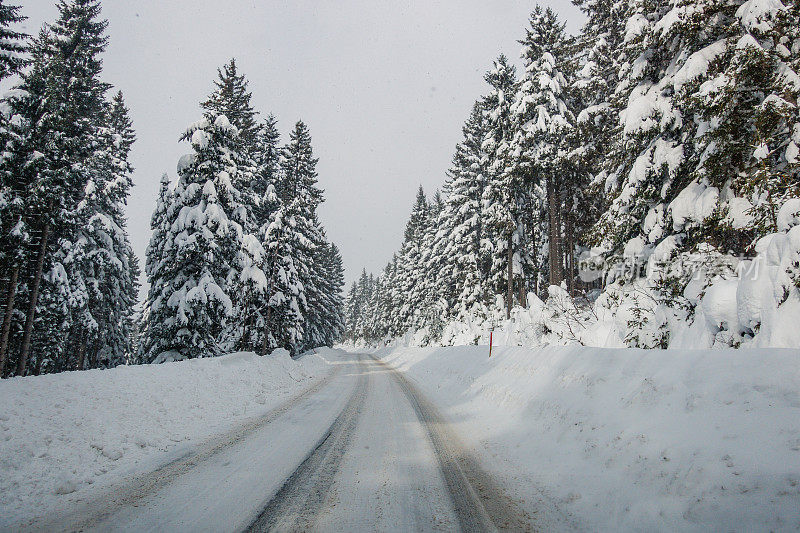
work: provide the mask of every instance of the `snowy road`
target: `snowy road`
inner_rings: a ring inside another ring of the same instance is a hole
[[[190,454],[110,491],[105,496],[35,524],[32,529],[143,531],[328,531],[451,530],[482,531],[498,529],[530,530],[530,519],[520,511],[466,451],[430,403],[401,374],[367,355],[338,353],[333,372],[302,393],[249,424],[209,442]]]

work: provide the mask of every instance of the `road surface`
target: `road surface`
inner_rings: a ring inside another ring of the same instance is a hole
[[[145,475],[136,477],[101,498],[32,525],[34,530],[105,531],[457,531],[531,530],[530,517],[520,510],[468,452],[438,412],[403,375],[366,354],[341,354],[329,375],[264,416],[200,446],[191,453]]]

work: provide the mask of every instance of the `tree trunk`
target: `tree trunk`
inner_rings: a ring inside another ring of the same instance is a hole
[[[267,355],[269,333],[270,329],[269,326],[271,319],[271,313],[272,309],[268,304],[262,342],[262,350],[261,348],[262,355]]]
[[[87,340],[85,334],[81,333],[80,337],[80,341],[78,351],[78,365],[77,370],[84,370],[85,363],[85,359]]]
[[[554,241],[555,245],[554,260],[555,274],[554,285],[560,285],[564,279],[563,264],[562,226],[562,207],[560,194],[556,191],[554,191],[554,196],[555,200],[554,211],[555,222],[554,227]]]
[[[548,217],[548,257],[549,275],[548,284],[552,285],[556,284],[556,267],[557,245],[556,233],[557,225],[555,213],[556,201],[555,199],[553,178],[549,176],[546,181],[546,190]]]
[[[89,358],[88,356],[89,364],[89,369],[99,368],[98,353],[99,351],[96,345],[96,341],[91,351],[89,351]],[[87,340],[84,340],[85,345],[87,342]]]
[[[567,283],[567,287],[570,295],[574,295],[574,279],[575,275],[574,258],[574,241],[572,217],[572,211],[570,208],[565,215],[564,219],[565,235],[565,245],[564,249],[565,267],[565,278]]]
[[[14,307],[19,270],[19,266],[15,265],[12,270],[7,289],[6,302],[2,327],[2,335],[0,338],[0,378],[2,377],[5,364],[7,359],[8,343],[12,318]]]
[[[510,234],[508,239],[507,252],[507,303],[506,301],[507,318],[510,318],[512,306],[513,306],[513,234]]]
[[[47,247],[50,228],[50,221],[47,221],[42,231],[41,239],[33,281],[31,289],[29,307],[26,317],[24,332],[17,368],[17,376],[24,376],[28,357],[30,350],[36,310],[42,273],[44,264]]]

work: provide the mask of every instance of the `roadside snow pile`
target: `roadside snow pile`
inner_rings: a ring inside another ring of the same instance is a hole
[[[206,439],[225,432],[249,418],[263,414],[288,398],[308,387],[331,369],[321,357],[310,355],[294,361],[284,349],[263,358],[248,352],[233,353],[225,356],[156,365],[124,366],[108,370],[95,370],[0,380],[0,494],[0,528],[35,512],[44,513],[63,504],[62,498],[84,498],[88,493],[128,475],[149,471],[179,456]]]
[[[569,527],[599,531],[633,530],[642,531],[764,531],[797,530],[800,523],[800,350],[759,349],[693,350],[619,350],[578,347],[550,347],[534,350],[515,347],[497,348],[489,360],[486,345],[439,348],[384,348],[375,354],[406,373],[455,425],[460,435],[482,452],[489,468],[519,490],[519,495],[545,515],[559,514]]]

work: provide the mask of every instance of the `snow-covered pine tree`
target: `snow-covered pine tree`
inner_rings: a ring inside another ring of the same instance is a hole
[[[397,254],[393,254],[392,258],[386,266],[382,275],[381,292],[379,299],[376,320],[378,327],[380,338],[391,337],[395,337],[401,333],[401,329],[399,323],[399,310],[401,305],[401,301],[399,290],[399,259]]]
[[[516,69],[510,64],[505,56],[501,55],[494,63],[493,67],[484,78],[490,86],[490,91],[483,101],[486,135],[482,148],[484,153],[484,165],[487,175],[486,186],[483,192],[482,205],[484,228],[482,247],[487,255],[487,286],[496,295],[504,295],[508,317],[513,306],[514,284],[514,273],[521,274],[520,268],[514,271],[514,243],[521,243],[521,222],[518,207],[519,182],[510,165],[515,155],[510,152],[510,144],[515,134],[516,123],[511,109],[516,89]]]
[[[713,14],[727,22],[719,39],[688,58],[675,84],[688,110],[697,115],[702,125],[697,150],[697,159],[691,163],[709,183],[720,190],[720,207],[704,224],[697,238],[709,241],[723,251],[745,252],[762,235],[779,230],[777,212],[788,199],[800,197],[800,159],[797,154],[800,143],[800,122],[798,118],[797,103],[800,92],[798,28],[800,16],[798,3],[744,1],[732,3],[704,16],[701,25]]]
[[[385,325],[381,320],[383,309],[385,303],[386,283],[384,276],[376,276],[370,298],[368,313],[370,324],[369,332],[371,345],[379,345],[386,336],[386,330]]]
[[[488,289],[485,285],[486,267],[481,249],[484,222],[482,216],[481,201],[486,184],[486,159],[482,146],[485,135],[483,104],[479,101],[474,104],[469,118],[462,129],[463,140],[457,145],[449,175],[441,228],[446,246],[443,253],[447,260],[447,267],[443,273],[454,293],[453,302],[455,306],[452,316],[463,317],[471,313],[480,313],[487,303]]]
[[[525,68],[512,109],[517,125],[511,147],[514,158],[514,176],[523,182],[515,185],[519,196],[525,198],[535,197],[537,189],[545,190],[547,218],[546,224],[539,216],[539,224],[527,224],[519,240],[528,239],[534,243],[541,242],[541,225],[547,228],[549,279],[550,285],[559,285],[565,278],[564,269],[566,253],[563,242],[565,231],[571,231],[565,213],[573,209],[572,200],[573,192],[576,188],[567,163],[566,139],[573,127],[575,119],[566,102],[567,77],[569,53],[563,24],[558,19],[554,11],[537,6],[531,16],[525,39],[521,41]],[[531,211],[534,216],[542,211],[534,204]],[[516,200],[519,205],[522,198]]]
[[[28,18],[20,13],[22,6],[6,4],[3,0],[0,0],[0,81],[18,72],[25,62],[25,54],[27,50],[26,40],[28,36],[24,33],[14,30],[12,25],[19,24]]]
[[[420,327],[427,328],[427,342],[434,342],[441,338],[441,334],[452,308],[451,302],[454,298],[453,291],[446,273],[449,260],[445,253],[449,238],[440,228],[444,227],[444,200],[440,191],[435,191],[429,207],[422,247],[422,261],[423,269],[421,273],[422,283],[420,322]]]
[[[345,284],[344,279],[344,268],[341,254],[337,246],[333,243],[329,243],[325,248],[325,253],[323,258],[325,269],[325,292],[327,303],[327,312],[325,316],[324,345],[331,346],[343,338],[345,321],[344,308],[343,288]]]
[[[255,169],[254,177],[251,188],[256,200],[253,210],[254,225],[263,230],[278,206],[278,197],[271,198],[267,191],[272,187],[273,191],[279,180],[281,150],[280,145],[280,135],[277,128],[277,119],[270,113],[259,130],[254,157]]]
[[[22,74],[18,89],[8,101],[11,115],[17,115],[18,135],[2,162],[26,190],[23,213],[25,233],[31,236],[33,251],[26,267],[25,277],[27,308],[17,362],[17,375],[24,375],[28,370],[41,368],[43,347],[31,368],[29,361],[43,277],[51,268],[58,268],[53,262],[53,254],[59,245],[68,241],[76,222],[77,205],[82,198],[88,178],[89,162],[98,143],[98,121],[102,120],[105,103],[104,94],[109,86],[98,79],[103,65],[99,56],[105,48],[107,40],[104,34],[107,23],[100,18],[100,6],[97,0],[63,0],[58,4],[59,18],[55,23],[43,30],[33,43],[31,68]],[[50,280],[65,279],[53,272]]]
[[[315,249],[323,243],[324,239],[316,215],[316,209],[323,200],[323,191],[317,187],[317,177],[316,166],[318,159],[314,157],[309,130],[302,121],[298,121],[290,135],[289,143],[284,147],[277,193],[285,209],[284,217],[285,221],[282,241],[285,253],[292,258],[298,276],[297,299],[301,316],[304,322],[303,330],[298,343],[285,346],[293,353],[302,348],[310,346],[311,337],[306,335],[305,329],[316,324],[308,322],[309,314],[309,302],[320,302],[319,289],[321,282],[314,259]]]
[[[168,342],[168,325],[160,319],[167,317],[162,311],[171,292],[170,288],[167,284],[171,282],[168,278],[173,268],[171,260],[174,244],[168,240],[173,217],[172,210],[177,205],[172,198],[171,180],[166,172],[161,176],[159,191],[155,207],[151,217],[150,227],[152,232],[145,254],[145,272],[149,285],[148,294],[143,306],[138,347],[138,361],[146,363],[163,351]],[[149,319],[154,309],[159,318],[155,320]]]
[[[317,239],[311,252],[310,279],[306,285],[307,311],[305,316],[304,337],[302,345],[303,350],[325,345],[328,337],[327,333],[329,316],[333,309],[329,299],[330,295],[327,284],[327,251],[328,245],[324,231],[315,216],[314,224],[317,229]]]
[[[356,296],[357,308],[354,325],[355,338],[364,342],[369,342],[370,336],[369,332],[370,326],[370,318],[369,313],[370,301],[372,296],[374,283],[374,278],[372,274],[368,274],[364,268],[357,282],[357,292]]]
[[[425,287],[426,270],[423,259],[425,252],[425,242],[426,232],[429,225],[429,213],[430,207],[423,189],[420,185],[404,234],[404,240],[401,247],[398,259],[398,265],[399,269],[396,290],[399,306],[397,319],[402,332],[424,325],[421,319],[426,302]]]
[[[728,251],[742,253],[753,240],[776,225],[756,223],[769,220],[772,191],[793,196],[791,181],[783,178],[792,127],[791,92],[781,85],[781,54],[790,62],[791,52],[785,45],[781,48],[783,25],[780,21],[788,12],[782,2],[743,1],[728,2],[675,0],[665,3],[631,0],[626,4],[626,29],[620,56],[620,77],[615,92],[621,119],[619,138],[607,155],[612,169],[605,182],[614,199],[593,230],[595,240],[613,255],[624,255],[654,264],[670,259],[679,264],[691,257],[693,263],[715,262]],[[674,276],[659,272],[646,282],[655,299],[672,304],[679,316],[691,311],[698,298],[684,292],[694,267]],[[662,335],[641,346],[664,345],[668,340]],[[750,207],[764,200],[765,213]],[[763,30],[764,42],[757,41]]]
[[[251,229],[258,238],[264,253],[257,259],[258,251],[254,248],[246,260],[251,264],[251,268],[257,266],[265,275],[264,283],[256,283],[255,278],[248,281],[249,288],[243,291],[241,306],[242,314],[240,320],[243,325],[238,349],[257,351],[263,353],[276,346],[274,333],[271,329],[270,323],[274,313],[270,303],[273,293],[272,287],[276,284],[272,274],[273,268],[280,260],[270,257],[271,251],[277,253],[276,245],[266,239],[268,234],[278,239],[280,232],[275,228],[270,233],[270,226],[279,214],[281,206],[275,187],[279,177],[280,150],[279,145],[280,137],[277,128],[277,121],[273,115],[269,115],[258,131],[254,156],[254,172],[252,180],[248,187],[252,203],[249,216]],[[259,278],[258,272],[252,271]]]
[[[129,175],[134,171],[129,161],[130,150],[136,138],[131,119],[121,91],[118,91],[112,99],[109,114],[108,127],[112,135],[111,153],[115,164],[113,168],[124,175],[117,178],[121,183],[112,187],[117,194],[118,202],[114,211],[118,226],[124,229],[124,244],[118,246],[125,259],[121,259],[122,267],[119,280],[115,285],[118,296],[113,298],[118,302],[117,315],[121,323],[115,328],[114,342],[110,344],[117,347],[105,365],[114,366],[130,361],[138,349],[135,343],[135,308],[138,302],[141,270],[138,259],[135,254],[126,230],[127,220],[124,210],[132,183]],[[122,196],[119,189],[127,183],[128,187]],[[126,182],[124,174],[128,174]]]
[[[236,303],[230,289],[242,276],[241,254],[248,249],[254,239],[245,230],[247,223],[247,209],[241,202],[242,195],[236,184],[251,182],[251,167],[247,158],[238,151],[238,131],[225,116],[209,113],[189,128],[182,138],[190,141],[193,152],[182,157],[178,165],[178,180],[173,191],[167,196],[171,203],[166,207],[164,243],[151,243],[154,253],[153,263],[148,256],[148,270],[155,262],[159,266],[147,272],[155,293],[148,299],[146,344],[143,348],[147,361],[161,361],[217,355],[230,340],[222,337],[230,320],[236,317]],[[161,249],[160,258],[155,250]]]
[[[239,131],[239,150],[250,157],[254,157],[260,141],[261,126],[257,119],[258,112],[254,110],[251,104],[252,93],[248,90],[249,83],[243,74],[239,73],[235,60],[231,58],[222,68],[217,70],[218,78],[215,82],[215,89],[206,101],[200,105],[203,109],[215,115],[224,115]]]
[[[99,141],[91,159],[87,164],[88,177],[83,197],[78,205],[76,214],[77,222],[74,233],[56,254],[56,260],[63,265],[72,284],[71,299],[73,352],[78,354],[76,365],[77,369],[112,366],[124,363],[131,349],[129,325],[136,299],[135,291],[136,281],[132,276],[135,268],[128,262],[133,255],[126,230],[127,222],[124,211],[132,181],[131,176],[133,170],[128,158],[135,136],[122,93],[118,92],[108,104],[98,134]]]
[[[357,300],[358,296],[358,287],[357,282],[352,282],[345,298],[344,319],[344,340],[355,343],[356,342],[355,327],[358,315],[359,303]]]
[[[343,330],[344,315],[342,292],[342,288],[344,284],[344,272],[341,257],[337,247],[331,243],[326,243],[320,248],[317,263],[321,266],[322,277],[321,294],[322,312],[319,318],[320,323],[318,327],[320,331],[319,345],[331,346],[341,338]]]
[[[620,65],[619,60],[625,34],[626,13],[627,3],[614,0],[573,0],[575,4],[580,6],[587,19],[575,44],[574,57],[576,73],[568,79],[570,84],[567,92],[572,101],[567,103],[577,114],[575,125],[568,139],[568,153],[566,161],[570,166],[577,185],[573,194],[574,208],[567,214],[567,220],[575,229],[566,236],[575,235],[577,246],[570,247],[573,251],[589,249],[585,238],[608,205],[607,196],[604,189],[610,167],[609,163],[617,158],[610,156],[610,149],[617,146],[616,140],[621,133],[618,115],[618,96],[615,92],[619,82]],[[569,270],[574,271],[576,265],[571,265]]]
[[[240,277],[232,281],[229,294],[235,295],[234,300],[237,317],[229,322],[229,327],[224,336],[226,340],[225,348],[243,350],[261,350],[267,340],[266,318],[269,298],[269,282],[265,273],[267,258],[262,237],[277,206],[269,199],[268,190],[275,180],[275,160],[274,153],[277,149],[278,135],[273,117],[269,117],[266,124],[267,132],[257,120],[258,113],[253,109],[251,102],[252,95],[248,89],[248,82],[243,74],[239,74],[235,60],[231,60],[219,70],[215,89],[201,107],[213,114],[225,116],[237,128],[236,147],[240,157],[240,164],[250,168],[244,173],[249,179],[233,184],[240,193],[240,201],[247,213],[243,227],[245,233],[237,261]]]

